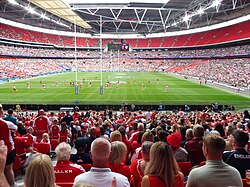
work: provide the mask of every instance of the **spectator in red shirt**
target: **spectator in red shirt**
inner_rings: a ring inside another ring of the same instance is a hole
[[[56,119],[55,119],[51,122],[53,123],[51,127],[51,137],[52,139],[56,139],[59,140],[59,135],[60,129],[58,124],[58,120]]]
[[[3,115],[3,108],[1,104],[0,103],[0,127],[1,131],[0,136],[0,140],[3,140],[8,149],[8,151],[5,168],[4,172],[7,180],[10,185],[14,185],[15,182],[13,169],[12,168],[15,158],[16,155],[15,152],[14,142],[11,134],[17,130],[17,126],[12,123],[13,122],[3,120],[1,118]]]
[[[26,134],[22,136],[28,138],[29,143],[33,146],[33,145],[36,141],[36,136],[33,135],[34,130],[33,127],[29,126],[28,128],[27,126],[27,134]]]
[[[129,140],[132,144],[134,140],[135,142],[138,138],[139,134],[140,131],[144,131],[144,124],[142,123],[138,123],[138,130],[135,130],[135,132],[131,134],[131,138],[130,136]]]
[[[131,145],[131,150],[130,157],[132,157],[132,156],[135,152],[137,148],[141,147],[142,143],[142,137],[144,133],[143,131],[140,131],[139,134],[137,141],[134,141]]]
[[[111,153],[108,160],[107,167],[108,167],[112,170],[111,171],[119,173],[125,176],[130,180],[131,175],[128,165],[127,167],[124,163],[126,159],[126,155],[127,151],[126,145],[122,142],[120,141],[116,141],[111,143]]]
[[[55,167],[54,168],[55,175],[57,184],[62,183],[72,183],[73,185],[74,179],[75,177],[80,174],[85,172],[85,170],[79,165],[73,163],[69,161],[71,153],[71,149],[70,145],[64,142],[62,142],[57,146],[55,150],[57,159],[57,163]]]
[[[42,109],[38,111],[38,116],[39,117],[35,118],[34,123],[34,128],[37,136],[41,141],[41,138],[43,134],[44,133],[48,133],[49,131],[50,122],[43,109]]]
[[[16,132],[14,136],[14,140],[16,152],[20,157],[22,162],[22,167],[24,167],[28,166],[31,160],[35,157],[35,153],[36,153],[30,143],[30,142],[27,137],[16,136]]]
[[[131,144],[129,140],[127,139],[126,134],[126,129],[122,126],[121,125],[118,129],[119,133],[120,132],[122,136],[122,142],[126,145],[127,149],[127,156],[125,164],[126,163],[128,162],[129,154],[131,151]]]
[[[131,186],[138,187],[142,186],[140,184],[144,175],[144,171],[148,162],[149,162],[149,157],[150,149],[153,144],[153,142],[148,141],[144,141],[142,145],[142,150],[141,155],[142,153],[142,159],[137,159],[132,162],[129,168],[132,176],[130,182]]]
[[[190,162],[191,160],[192,166],[197,165],[199,165],[201,162],[206,160],[206,158],[204,156],[202,148],[203,144],[204,128],[200,125],[195,125],[193,129],[194,138],[186,143],[184,148],[185,148],[188,153],[188,158]]]

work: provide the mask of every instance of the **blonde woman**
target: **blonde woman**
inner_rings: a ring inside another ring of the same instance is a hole
[[[122,141],[122,137],[121,133],[117,130],[116,130],[112,132],[110,138],[110,142],[119,141],[123,142]]]
[[[109,157],[107,167],[108,167],[112,170],[111,171],[119,173],[125,176],[130,180],[131,174],[128,166],[124,164],[124,163],[126,159],[127,152],[127,148],[125,144],[124,143],[119,141],[116,141],[111,143],[111,153]]]
[[[24,187],[55,187],[55,178],[53,166],[51,160],[49,156],[44,154],[38,154],[37,156],[33,158],[33,159],[30,163],[27,169],[24,181]]]
[[[150,130],[146,130],[148,131],[144,132],[143,136],[142,137],[141,143],[142,141],[142,143],[146,141],[154,142],[154,136]],[[141,159],[142,157],[141,151],[142,147],[141,146],[136,149],[134,154],[133,154],[131,158],[131,162],[132,162],[137,159]]]
[[[151,187],[155,186],[160,187],[183,187],[183,174],[179,171],[178,166],[176,160],[175,160],[171,149],[166,143],[162,142],[157,142],[152,145],[150,152],[150,160],[145,169],[144,173],[145,175],[142,180],[142,184],[141,187]]]

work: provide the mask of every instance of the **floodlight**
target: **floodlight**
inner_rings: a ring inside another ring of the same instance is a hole
[[[8,0],[9,3],[14,5],[18,5],[18,3],[14,0]]]
[[[212,7],[216,7],[221,4],[222,0],[214,0],[211,6]]]
[[[37,12],[34,10],[35,9],[29,6],[28,6],[24,8],[29,12],[29,13],[34,14]]]
[[[187,14],[183,17],[183,21],[188,22],[190,19],[190,15],[187,15]]]
[[[43,19],[49,20],[49,16],[48,18],[45,14],[46,13],[42,14],[39,16]]]
[[[204,12],[204,10],[201,6],[200,9],[196,12],[200,15],[202,15]]]

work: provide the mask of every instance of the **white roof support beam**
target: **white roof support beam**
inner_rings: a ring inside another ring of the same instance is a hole
[[[117,15],[115,13],[113,10],[113,9],[110,8],[110,10],[112,14],[114,17],[114,19],[118,19],[118,18],[121,13],[123,9],[119,9],[119,11]]]
[[[137,9],[134,9],[134,11],[135,13],[139,23],[141,23],[142,22],[147,11],[147,9],[144,9],[144,11],[142,17],[140,18],[138,14]]]
[[[164,22],[162,14],[160,10],[158,10],[161,20],[163,27],[164,29],[165,27],[165,22]]]
[[[233,8],[234,10],[236,8],[237,0],[232,0]]]

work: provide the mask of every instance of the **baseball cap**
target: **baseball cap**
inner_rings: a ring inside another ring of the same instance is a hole
[[[180,147],[182,138],[181,134],[177,132],[175,132],[167,136],[167,141],[170,146],[174,148],[176,148]]]

